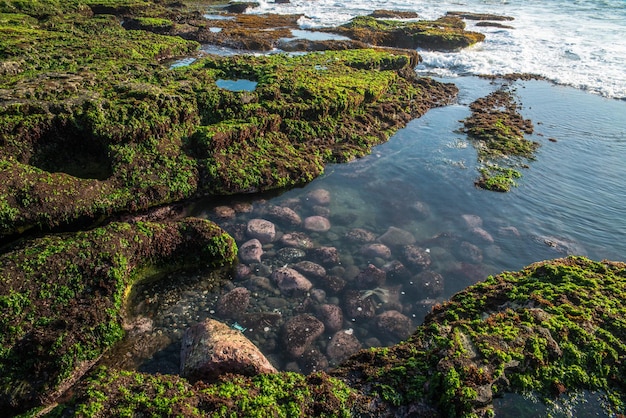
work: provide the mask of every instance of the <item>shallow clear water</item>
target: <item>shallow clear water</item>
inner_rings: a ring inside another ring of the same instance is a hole
[[[197,202],[188,207],[188,215],[213,219],[237,238],[240,247],[251,238],[245,231],[249,219],[266,218],[268,207],[277,206],[291,207],[302,219],[317,214],[331,220],[328,232],[314,232],[274,220],[278,235],[302,231],[316,246],[299,253],[277,239],[263,246],[262,263],[248,262],[251,271],[234,273],[219,291],[210,290],[208,276],[200,273],[173,277],[138,289],[134,300],[138,326],[131,333],[140,341],[158,341],[159,351],[138,359],[140,370],[177,374],[181,335],[187,327],[208,317],[247,328],[244,332],[279,369],[308,372],[337,364],[346,353],[331,353],[331,339],[339,332],[355,336],[359,347],[389,345],[401,340],[400,335],[389,335],[377,322],[382,313],[395,310],[410,332],[419,324],[434,305],[473,283],[505,270],[518,270],[532,262],[575,254],[595,259],[626,260],[626,193],[622,187],[626,172],[626,103],[539,81],[516,82],[509,86],[520,106],[521,115],[534,121],[535,133],[529,137],[541,144],[536,157],[523,172],[518,187],[505,194],[476,189],[473,184],[478,175],[475,149],[464,134],[460,133],[461,120],[469,115],[468,104],[503,85],[474,77],[453,78],[460,90],[457,104],[432,110],[410,124],[368,156],[347,164],[328,166],[325,174],[305,187],[265,196],[238,196],[219,202]],[[286,355],[283,324],[291,318],[306,312],[318,317],[321,305],[338,305],[345,315],[338,332],[327,330],[311,344],[305,354],[296,358]],[[368,245],[349,238],[357,228],[379,238],[392,227],[409,233],[431,261],[429,267],[410,265],[399,246],[390,245],[390,257],[363,252]],[[309,277],[314,286],[305,294],[293,296],[282,293],[271,273],[282,266],[292,267],[300,260],[312,260],[324,265],[327,278]],[[220,314],[220,299],[237,286],[250,290],[250,305],[238,308],[236,314]],[[542,405],[534,407],[521,397],[510,396],[496,402],[500,417],[517,410],[546,410]],[[349,288],[357,288],[364,305],[375,307],[373,317],[359,317],[361,310],[349,314]],[[384,281],[364,287],[359,285],[360,275],[372,265],[387,272]],[[340,260],[324,264],[314,257],[316,247],[336,247]],[[329,192],[330,202],[316,205],[309,193],[321,189]],[[557,406],[565,411],[560,416],[571,416],[571,412],[591,403],[588,395],[579,405]],[[326,279],[339,277],[346,287],[337,291]],[[216,208],[230,207],[231,215],[219,217]],[[409,273],[389,267],[402,262]],[[601,407],[589,407],[598,414]]]

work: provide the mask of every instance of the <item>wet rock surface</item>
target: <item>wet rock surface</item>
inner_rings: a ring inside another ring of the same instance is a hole
[[[193,381],[200,380],[207,382],[215,381],[221,375],[228,373],[240,374],[250,376],[262,373],[275,373],[276,370],[260,351],[242,334],[217,321],[209,319],[188,329],[183,336],[181,354],[181,375]]]

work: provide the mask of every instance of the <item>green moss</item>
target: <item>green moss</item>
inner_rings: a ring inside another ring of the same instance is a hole
[[[478,32],[465,31],[465,24],[460,18],[448,16],[432,21],[421,20],[417,21],[409,21],[378,19],[370,16],[357,16],[338,30],[354,39],[376,45],[413,49],[417,48],[441,50],[454,50],[466,47],[484,40],[485,36]],[[338,31],[334,27],[332,31]]]
[[[206,221],[190,219],[179,223],[163,224],[148,223],[128,224],[114,224],[87,232],[62,235],[52,235],[28,242],[0,256],[0,372],[0,407],[22,408],[35,400],[35,396],[44,397],[62,384],[73,379],[78,368],[96,359],[122,337],[121,318],[124,299],[132,285],[144,278],[147,271],[167,271],[184,268],[212,267],[232,263],[236,257],[235,243],[223,230]]]
[[[62,415],[63,411],[69,407],[86,416],[101,414],[108,416],[135,416],[139,414],[156,416],[268,417],[297,417],[301,416],[338,417],[348,417],[356,396],[344,383],[322,374],[308,376],[292,373],[261,375],[250,378],[232,376],[229,380],[209,385],[200,384],[193,387],[182,378],[175,376],[152,376],[134,372],[118,371],[101,368],[92,375],[79,396],[69,405],[63,405],[52,412],[50,416]]]
[[[532,121],[524,119],[517,111],[517,106],[511,94],[503,90],[498,90],[485,97],[478,99],[469,106],[472,111],[472,115],[464,120],[464,130],[476,145],[479,161],[485,165],[479,169],[481,176],[475,183],[478,187],[493,191],[506,192],[516,185],[515,179],[521,177],[521,173],[516,169],[520,167],[526,167],[525,161],[534,160],[534,154],[539,144],[525,138],[525,134],[533,133]]]

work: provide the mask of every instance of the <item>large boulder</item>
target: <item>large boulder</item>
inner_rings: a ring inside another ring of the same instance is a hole
[[[208,382],[213,381],[221,375],[228,373],[240,374],[250,376],[262,373],[275,373],[276,369],[252,342],[241,333],[216,320],[208,319],[187,329],[184,334],[181,347],[181,375],[192,381],[201,380]]]

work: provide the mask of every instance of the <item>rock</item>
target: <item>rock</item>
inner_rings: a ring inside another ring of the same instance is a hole
[[[361,271],[354,281],[355,285],[358,289],[372,289],[381,286],[385,281],[386,277],[386,273],[372,264],[369,264],[366,268]]]
[[[234,210],[238,213],[248,213],[252,212],[253,208],[253,204],[246,202],[238,202],[233,205]]]
[[[306,201],[312,206],[318,205],[325,206],[329,204],[331,200],[330,192],[324,189],[317,189],[312,191],[311,191],[305,195]]]
[[[314,300],[319,303],[324,303],[326,299],[326,291],[322,289],[316,288],[315,288],[310,291],[310,297]]]
[[[222,219],[222,220],[227,219],[232,219],[235,217],[236,213],[234,209],[228,206],[218,206],[213,210],[216,217]]]
[[[317,311],[317,315],[320,320],[324,323],[326,331],[335,332],[339,330],[343,327],[343,321],[344,317],[341,309],[338,305],[330,304],[325,304],[318,307]]]
[[[292,357],[298,357],[302,355],[313,342],[316,339],[323,334],[325,328],[323,323],[311,315],[307,314],[302,314],[294,317],[289,320],[283,325],[282,340],[285,351]]]
[[[362,250],[363,255],[370,258],[381,258],[387,260],[391,258],[391,250],[386,245],[378,243],[373,243],[365,246]]]
[[[378,238],[379,241],[386,245],[391,247],[396,246],[400,246],[412,244],[416,242],[415,236],[409,232],[393,226],[388,228],[386,232]]]
[[[398,260],[393,260],[383,265],[382,270],[387,274],[387,280],[394,281],[399,281],[403,282],[409,280],[411,276],[411,274],[407,268]]]
[[[460,244],[459,250],[459,256],[464,260],[473,263],[481,263],[483,259],[482,250],[475,245],[465,241]]]
[[[331,227],[330,221],[326,218],[322,216],[311,216],[304,219],[304,229],[308,231],[319,232],[324,232],[328,231]]]
[[[374,233],[361,228],[353,228],[345,234],[345,239],[351,242],[362,243],[366,243],[375,241],[376,237]]]
[[[239,256],[242,262],[249,264],[252,263],[261,263],[261,258],[264,252],[263,251],[261,242],[256,238],[248,241],[241,245],[239,251]]]
[[[294,227],[299,226],[302,222],[301,217],[292,209],[288,207],[278,206],[271,206],[266,215],[271,219],[280,224],[290,227]]]
[[[277,261],[281,264],[289,264],[297,262],[305,257],[306,253],[302,249],[290,247],[285,247],[277,251],[276,256]]]
[[[312,240],[309,236],[304,233],[298,232],[284,234],[280,239],[279,242],[285,246],[299,248],[304,250],[313,248],[314,244]]]
[[[326,267],[331,267],[340,263],[340,260],[338,250],[334,247],[329,247],[323,246],[314,249],[311,253],[312,259],[316,261]]]
[[[403,256],[406,263],[409,267],[414,269],[418,272],[423,270],[429,267],[431,263],[431,258],[428,250],[414,245],[407,245],[403,247]]]
[[[316,205],[312,207],[312,210],[313,214],[319,216],[329,218],[331,214],[330,208],[326,206],[325,206]]]
[[[498,231],[499,234],[503,236],[511,236],[520,237],[520,235],[519,231],[516,227],[512,226],[507,226],[505,227],[500,227]]]
[[[240,281],[245,279],[252,274],[252,270],[248,265],[244,264],[237,264],[236,269],[235,267],[234,279]],[[241,247],[240,249],[240,255],[241,253]]]
[[[475,227],[471,229],[472,234],[477,237],[481,239],[483,241],[490,243],[494,243],[494,239],[491,234],[482,228],[480,227]]]
[[[469,214],[465,214],[461,216],[467,228],[470,229],[478,227],[482,227],[483,223],[481,216]]]
[[[346,284],[346,281],[340,277],[333,275],[329,275],[318,281],[318,285],[323,288],[329,293],[334,295],[343,290]]]
[[[250,300],[250,291],[243,287],[237,287],[220,297],[216,306],[216,312],[221,316],[225,318],[238,318],[248,308]]]
[[[263,373],[275,373],[276,370],[255,345],[250,342],[241,332],[231,329],[226,325],[212,319],[208,319],[187,329],[183,336],[181,350],[181,375],[192,381],[201,380],[208,382],[214,381],[219,376],[228,373],[233,373],[251,376]]]
[[[344,330],[336,332],[327,346],[326,350],[327,354],[332,362],[338,363],[346,359],[351,355],[357,353],[361,348],[361,344],[351,329],[349,330]]]
[[[298,363],[300,367],[302,372],[306,374],[312,373],[320,371],[325,371],[329,366],[329,362],[325,355],[316,348],[313,348],[306,350],[299,360]]]
[[[443,294],[444,288],[444,279],[442,275],[437,272],[430,270],[425,270],[418,274],[415,278],[415,282],[417,282],[417,286],[415,286],[419,293],[419,296],[423,298],[435,298],[439,297]]]
[[[377,315],[375,319],[375,326],[380,333],[392,339],[401,340],[408,338],[413,331],[412,324],[410,318],[395,310],[390,310]]]
[[[375,306],[375,302],[370,298],[362,298],[361,292],[357,290],[348,290],[344,292],[343,305],[346,318],[350,320],[365,319],[374,317],[376,307]]]
[[[326,275],[326,269],[322,266],[316,263],[309,261],[305,260],[299,262],[293,266],[293,268],[307,277],[314,279],[323,279]]]
[[[272,278],[276,283],[281,292],[287,296],[294,297],[303,295],[312,288],[312,283],[301,274],[295,270],[287,267],[283,267],[275,270],[272,274]]]
[[[276,236],[276,232],[275,225],[271,222],[267,220],[263,219],[250,219],[247,225],[246,232],[249,237],[258,239],[261,243],[265,244],[274,241]]]

